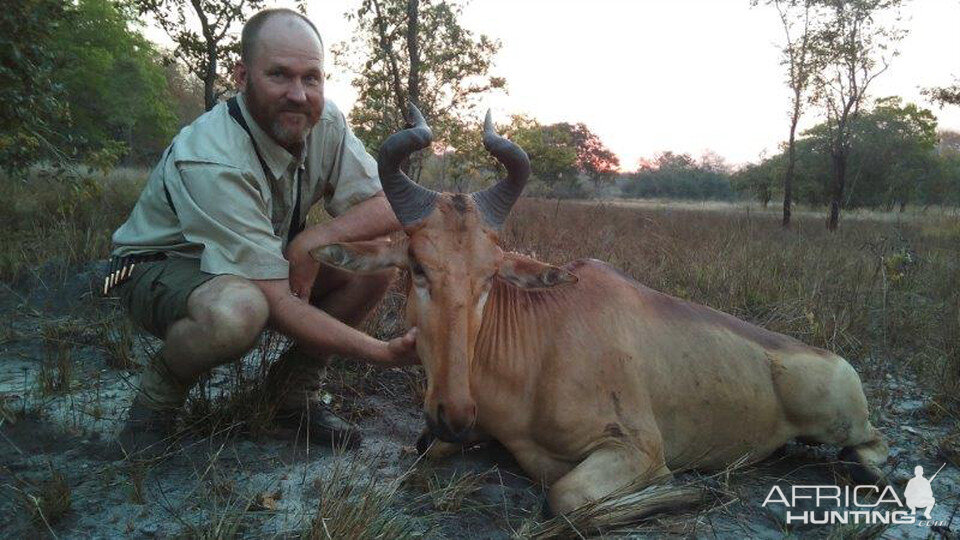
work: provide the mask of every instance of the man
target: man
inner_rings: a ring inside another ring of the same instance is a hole
[[[251,348],[266,324],[292,338],[297,344],[271,367],[267,382],[278,398],[278,422],[295,425],[307,422],[311,439],[349,443],[359,440],[357,427],[337,417],[315,398],[326,357],[333,353],[360,357],[383,367],[415,363],[415,330],[386,343],[354,329],[385,293],[393,273],[358,277],[315,263],[308,252],[319,245],[380,237],[400,227],[382,192],[375,163],[347,126],[343,115],[324,95],[323,49],[318,31],[305,16],[287,9],[272,9],[255,14],[244,27],[241,40],[242,55],[234,75],[240,91],[234,102],[220,103],[178,134],[153,172],[127,222],[114,233],[114,270],[104,286],[117,294],[133,319],[165,342],[160,357],[143,371],[139,391],[118,441],[126,454],[161,452],[190,386],[214,366],[238,359]],[[311,206],[322,199],[333,221],[298,232]]]

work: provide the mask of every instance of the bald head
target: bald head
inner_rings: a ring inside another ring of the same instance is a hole
[[[265,46],[269,49],[272,41],[276,41],[276,37],[285,37],[299,41],[305,46],[310,46],[303,41],[313,42],[322,59],[323,46],[321,37],[315,25],[304,15],[294,10],[283,8],[262,10],[249,19],[244,26],[241,35],[241,59],[244,63],[249,65]]]

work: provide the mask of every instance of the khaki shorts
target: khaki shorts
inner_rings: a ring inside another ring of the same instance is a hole
[[[200,259],[177,257],[170,257],[166,259],[141,263],[135,266],[130,278],[114,289],[114,294],[118,295],[122,304],[134,321],[156,337],[163,339],[172,323],[188,316],[187,303],[189,295],[199,286],[217,276],[200,271]]]

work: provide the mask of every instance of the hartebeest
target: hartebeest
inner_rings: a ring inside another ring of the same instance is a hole
[[[392,266],[409,269],[411,280],[407,295],[406,324],[419,327],[417,350],[428,375],[424,407],[429,429],[443,441],[463,443],[481,433],[502,442],[529,475],[549,485],[549,504],[554,512],[565,512],[635,481],[666,475],[678,467],[721,468],[745,457],[757,461],[794,438],[843,446],[843,457],[856,463],[861,472],[876,476],[887,455],[887,445],[868,419],[867,404],[858,375],[843,358],[708,308],[653,291],[600,261],[580,260],[558,268],[499,248],[498,235],[531,170],[524,150],[494,132],[488,112],[484,132],[484,146],[507,168],[507,177],[488,189],[468,195],[435,192],[413,183],[398,167],[403,158],[431,143],[431,133],[419,112],[412,108],[415,126],[388,137],[378,153],[382,186],[407,235],[402,242],[361,242],[323,246],[313,255],[327,264],[358,272],[373,272]]]

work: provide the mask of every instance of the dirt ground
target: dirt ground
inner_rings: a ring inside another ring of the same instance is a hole
[[[185,435],[180,450],[160,462],[145,464],[115,459],[108,450],[131,399],[135,371],[109,367],[105,329],[117,314],[89,290],[102,263],[67,272],[51,265],[19,284],[0,284],[0,511],[0,538],[48,536],[62,538],[171,537],[212,538],[247,537],[351,537],[341,525],[351,518],[366,522],[366,535],[387,538],[404,535],[432,538],[501,538],[531,536],[546,531],[543,488],[529,481],[504,449],[493,444],[435,464],[419,460],[413,446],[423,424],[409,375],[398,370],[359,375],[345,368],[331,376],[331,389],[363,427],[364,441],[358,450],[338,451],[306,444],[297,433],[275,430],[253,434],[239,426],[226,426],[209,436]],[[846,485],[844,469],[836,463],[836,449],[792,444],[764,462],[707,479],[724,495],[707,507],[658,517],[621,533],[633,537],[684,536],[734,538],[826,537],[955,538],[960,534],[960,436],[956,421],[903,375],[889,376],[896,359],[872,361],[870,371],[861,370],[876,422],[891,443],[890,471],[901,481],[912,475],[914,465],[923,465],[928,477],[945,463],[932,486],[936,499],[931,524],[878,527],[787,524],[783,505],[761,506],[773,486]],[[226,366],[214,375],[205,390],[215,396],[228,392],[237,370]],[[135,337],[134,358],[142,364],[154,342]],[[247,371],[256,371],[262,355],[245,359]],[[591,532],[566,529],[561,535],[573,538]],[[692,473],[677,480],[695,482],[704,477]],[[902,497],[903,484],[894,484],[896,494]],[[360,376],[363,384],[345,384]]]

